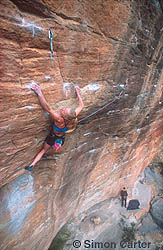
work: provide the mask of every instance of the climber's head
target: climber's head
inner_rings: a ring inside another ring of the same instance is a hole
[[[61,116],[65,119],[63,120],[68,120],[69,121],[75,118],[76,116],[76,114],[75,109],[71,108],[63,108],[63,110],[62,108],[60,112]]]

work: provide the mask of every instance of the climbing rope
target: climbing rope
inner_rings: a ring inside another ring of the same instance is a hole
[[[53,54],[53,46],[52,42],[53,38],[53,34],[50,28],[49,27],[49,32],[50,46],[50,54],[51,60],[55,60],[55,58]]]
[[[97,113],[105,108],[113,103],[117,100],[119,100],[121,95],[122,95],[123,91],[121,91],[119,95],[115,97],[112,101],[106,104],[105,105],[94,112],[87,116],[86,116],[78,121],[79,124],[80,122],[85,120],[89,118]]]

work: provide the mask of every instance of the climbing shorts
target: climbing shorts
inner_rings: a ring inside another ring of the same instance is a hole
[[[50,134],[46,137],[45,141],[48,145],[53,146],[56,144],[58,145],[58,141],[60,145],[63,146],[65,139],[65,135],[61,136],[58,136],[53,133],[55,132],[50,132]]]

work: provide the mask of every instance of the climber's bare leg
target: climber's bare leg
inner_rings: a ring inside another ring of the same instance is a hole
[[[35,166],[37,162],[41,159],[44,154],[45,153],[52,147],[45,142],[44,143],[43,148],[36,156],[34,160],[30,165],[31,166]]]
[[[31,166],[24,168],[27,170],[32,171],[32,166],[33,168],[40,159],[41,159],[44,154],[45,153],[52,147],[45,142],[44,143],[42,150],[38,153],[33,161],[30,165]]]

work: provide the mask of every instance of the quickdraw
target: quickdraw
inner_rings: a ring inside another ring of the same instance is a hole
[[[49,27],[49,32],[50,46],[50,54],[51,60],[55,60],[55,58],[53,54],[53,45],[52,41],[53,37],[53,34],[50,28]]]

